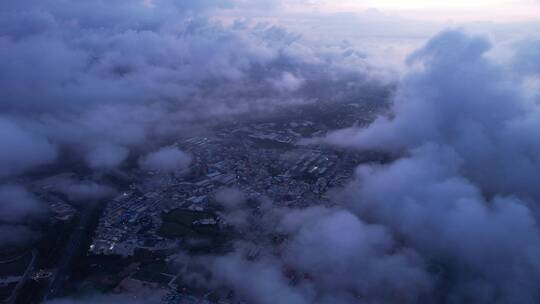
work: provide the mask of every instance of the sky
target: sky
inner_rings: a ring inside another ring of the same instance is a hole
[[[392,15],[420,20],[443,21],[451,20],[456,22],[471,21],[492,21],[499,22],[522,21],[528,21],[537,19],[540,14],[540,2],[531,0],[519,0],[515,1],[497,0],[487,0],[467,1],[463,0],[449,1],[423,0],[414,0],[410,1],[400,0],[345,0],[339,1],[315,0],[313,1],[307,1],[294,5],[288,6],[294,10],[311,9],[322,12],[356,12],[369,9],[376,9]]]
[[[540,0],[524,0],[508,1],[504,0],[452,1],[414,0],[410,1],[396,0],[342,0],[338,1],[320,0],[283,0],[281,1],[241,1],[239,5],[213,15],[214,18],[232,23],[236,20],[244,20],[253,23],[264,22],[278,25],[300,34],[303,38],[319,45],[338,45],[344,41],[365,53],[371,62],[381,67],[402,72],[405,68],[404,61],[408,54],[419,47],[431,37],[446,29],[458,29],[474,34],[481,34],[498,43],[494,50],[498,51],[525,37],[537,37],[540,32]],[[264,3],[256,6],[252,3]]]

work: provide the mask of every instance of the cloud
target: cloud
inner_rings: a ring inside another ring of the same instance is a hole
[[[219,203],[223,205],[226,210],[234,210],[241,209],[246,206],[242,205],[246,202],[246,197],[244,193],[240,190],[236,188],[224,188],[219,190],[215,194],[215,200]]]
[[[27,225],[28,223],[35,222],[43,218],[47,213],[47,209],[34,195],[27,191],[24,187],[16,185],[2,185],[0,189],[0,248],[12,246],[24,245],[36,238],[36,234]]]
[[[30,193],[23,187],[14,185],[5,185],[0,187],[0,207],[2,212],[0,212],[0,221],[10,223],[17,223],[22,222],[31,217],[39,216],[44,213],[45,208],[38,200],[35,196]]]
[[[523,90],[526,76],[513,66],[501,65],[486,55],[492,46],[485,38],[467,35],[458,31],[447,31],[438,35],[409,57],[410,72],[404,77],[395,95],[393,106],[388,114],[380,117],[367,128],[352,128],[333,133],[322,140],[328,143],[364,150],[379,150],[394,154],[398,159],[386,165],[362,165],[357,170],[355,178],[339,196],[339,201],[348,209],[361,218],[384,227],[438,270],[429,272],[436,287],[431,295],[435,302],[516,303],[534,303],[538,301],[537,287],[531,284],[540,277],[540,237],[538,225],[538,176],[540,147],[534,137],[540,118],[535,98]]]
[[[114,168],[120,165],[128,156],[129,153],[127,148],[117,145],[103,144],[97,146],[92,150],[87,153],[86,158],[88,165],[92,168],[97,169],[101,169]]]
[[[4,177],[16,174],[22,173],[35,166],[49,163],[55,160],[57,156],[57,148],[49,142],[45,137],[27,130],[10,119],[4,117],[0,117],[0,144],[3,148],[0,151],[0,177]]]
[[[523,75],[534,76],[538,77],[540,73],[540,65],[539,61],[540,55],[540,51],[538,51],[540,46],[540,40],[523,39],[523,40],[517,42],[518,50],[513,59],[513,68]]]
[[[223,211],[220,215],[222,219],[224,219],[227,224],[232,226],[238,229],[244,229],[247,227],[249,227],[248,222],[250,210],[246,204],[247,200],[246,196],[240,189],[236,188],[223,188],[216,191],[215,196],[215,200],[219,205],[223,207]]]
[[[422,259],[413,251],[399,246],[389,231],[383,226],[366,224],[353,214],[345,210],[337,210],[318,208],[290,212],[285,216],[283,226],[291,237],[284,254],[286,263],[300,272],[308,275],[317,298],[321,298],[324,303],[338,302],[349,303],[354,300],[354,295],[366,301],[415,303],[431,287],[430,279],[425,270]]]
[[[540,192],[533,186],[540,181],[535,173],[540,167],[540,163],[533,155],[540,153],[540,146],[535,144],[532,131],[540,120],[538,108],[521,89],[523,78],[514,78],[507,68],[497,64],[484,55],[491,46],[485,38],[471,37],[459,32],[446,32],[435,37],[422,49],[413,54],[408,60],[415,70],[406,76],[396,95],[391,115],[378,118],[369,128],[338,131],[325,139],[333,144],[353,146],[363,149],[378,149],[399,154],[428,143],[436,143],[452,147],[463,160],[463,169],[466,177],[479,184],[484,192],[540,197]]]
[[[244,227],[244,229],[263,229],[262,235],[252,242],[246,241],[237,243],[234,252],[223,256],[211,258],[204,263],[211,272],[214,286],[226,286],[233,289],[238,299],[259,303],[269,303],[277,299],[281,302],[292,303],[352,303],[361,300],[377,303],[392,302],[415,303],[431,290],[430,277],[420,256],[413,251],[400,245],[385,226],[366,224],[348,210],[318,207],[299,210],[275,207],[261,209],[263,218],[271,218],[268,222],[258,221],[255,227]],[[287,235],[287,240],[275,248],[264,246],[266,235]],[[259,248],[259,254],[254,258],[244,252],[252,252],[254,248]]]
[[[290,73],[286,72],[282,74],[280,78],[273,81],[272,83],[278,90],[287,91],[295,91],[299,89],[302,85],[303,84],[303,80],[298,78],[294,75]]]
[[[182,170],[188,168],[192,160],[191,156],[175,147],[164,147],[154,152],[152,152],[143,157],[139,161],[139,166],[146,170],[153,170],[165,172],[173,172]]]
[[[67,196],[69,200],[75,202],[96,201],[113,196],[115,194],[115,190],[108,186],[104,185],[88,180],[81,180],[61,179],[56,182],[55,187]]]
[[[452,150],[438,146],[425,146],[413,151],[410,157],[403,158],[388,166],[376,168],[365,166],[358,168],[356,180],[348,186],[346,201],[350,208],[363,218],[368,218],[387,227],[405,239],[407,243],[429,261],[440,264],[444,272],[453,273],[457,277],[443,282],[450,287],[449,293],[444,296],[461,300],[471,298],[480,303],[489,303],[497,299],[507,303],[518,300],[526,303],[535,298],[535,287],[521,282],[536,279],[540,274],[540,259],[536,258],[540,252],[539,230],[534,215],[524,202],[514,197],[496,196],[489,200],[482,195],[481,189],[459,174],[461,162],[458,156]]]
[[[243,259],[237,255],[231,255],[217,258],[214,262],[212,269],[217,281],[230,286],[237,292],[239,297],[248,301],[264,304],[277,303],[286,303],[301,304],[308,303],[299,291],[289,285],[285,277],[282,275],[280,267],[277,262],[267,261],[252,263]]]
[[[84,160],[90,168],[103,170],[117,167],[134,151],[146,150],[147,146],[161,145],[190,131],[240,114],[273,110],[282,106],[295,105],[320,99],[336,99],[338,95],[331,92],[314,94],[309,88],[320,83],[328,82],[328,90],[335,90],[338,84],[359,80],[358,85],[352,86],[338,96],[357,95],[368,81],[364,68],[351,68],[346,63],[342,50],[321,50],[294,34],[276,26],[237,21],[229,26],[210,17],[219,10],[245,7],[247,3],[232,1],[137,1],[90,1],[26,1],[23,6],[16,1],[2,1],[0,19],[0,56],[5,59],[0,64],[0,92],[3,96],[0,107],[4,117],[0,123],[7,125],[1,137],[7,145],[20,144],[19,149],[30,151],[40,149],[38,154],[17,158],[17,152],[0,157],[4,177],[20,174],[42,164],[64,159],[55,155],[60,151]],[[37,147],[27,148],[29,140]],[[13,137],[22,141],[12,143]]]

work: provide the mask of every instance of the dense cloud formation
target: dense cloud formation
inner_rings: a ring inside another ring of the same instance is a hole
[[[182,151],[175,147],[165,147],[153,152],[148,154],[143,157],[139,160],[139,166],[146,170],[152,170],[164,172],[169,172],[180,171],[184,169],[188,168],[191,162],[191,156]]]
[[[211,273],[211,281],[201,284],[210,284],[214,289],[224,286],[233,289],[236,299],[256,303],[355,303],[360,300],[376,303],[415,303],[422,299],[427,299],[433,283],[425,268],[424,260],[415,251],[403,246],[385,226],[368,224],[349,211],[339,208],[314,207],[301,210],[278,207],[267,200],[260,205],[261,217],[253,218],[248,213],[241,229],[246,227],[246,222],[257,222],[257,238],[236,242],[234,251],[223,256],[207,257],[202,259],[181,257],[183,261],[194,268],[202,267]],[[287,239],[281,245],[274,247],[264,240],[270,235],[286,235]],[[254,251],[259,253],[253,257]]]
[[[313,93],[311,87],[321,82],[338,84],[353,81],[359,85],[351,86],[345,94],[357,94],[365,80],[363,59],[350,69],[351,58],[345,54],[348,49],[322,50],[304,44],[300,36],[277,27],[237,21],[230,26],[209,18],[210,12],[246,5],[246,3],[226,0],[190,1],[149,0],[93,1],[2,1],[0,8],[0,91],[2,97],[0,104],[0,146],[11,147],[0,152],[0,178],[23,173],[37,166],[57,161],[59,152],[68,153],[85,161],[89,169],[109,170],[122,164],[133,150],[154,141],[158,144],[213,122],[241,113],[271,110],[281,106],[302,104],[319,98],[330,99],[337,95],[330,91]],[[260,5],[267,8],[273,1],[264,1]],[[333,67],[328,75],[328,66]]]
[[[433,282],[438,282],[437,288],[433,293],[440,301],[452,303],[472,302],[477,303],[536,303],[540,297],[538,288],[535,283],[540,277],[540,231],[538,225],[538,214],[540,150],[536,136],[540,120],[536,99],[538,95],[527,92],[526,82],[519,72],[509,73],[512,67],[500,66],[485,56],[491,45],[483,38],[467,36],[459,32],[452,31],[439,34],[408,59],[412,70],[406,77],[397,92],[391,115],[378,119],[366,129],[349,129],[330,134],[324,141],[343,146],[386,151],[404,157],[386,166],[360,166],[356,178],[347,188],[341,199],[356,214],[362,218],[385,226],[439,270],[433,273]],[[516,62],[520,62],[526,58],[518,56]]]
[[[29,222],[41,218],[47,211],[45,206],[35,197],[23,187],[15,185],[5,185],[0,187],[0,248],[7,246],[20,245],[31,240],[35,237],[34,233],[26,226]]]
[[[480,188],[459,174],[461,162],[453,150],[436,146],[424,146],[413,151],[411,156],[399,160],[385,168],[359,167],[356,181],[349,185],[347,196],[350,207],[363,217],[373,220],[384,225],[406,240],[409,246],[415,249],[430,262],[440,267],[441,287],[447,288],[448,294],[443,295],[449,302],[502,303],[535,303],[537,298],[537,287],[533,282],[540,278],[540,233],[535,218],[524,202],[515,197],[497,196],[490,199],[485,198]]]
[[[540,161],[535,155],[540,154],[540,147],[534,133],[540,122],[540,113],[533,99],[522,90],[522,78],[514,79],[506,68],[497,65],[484,56],[491,46],[484,38],[466,36],[458,32],[448,32],[434,38],[422,49],[409,58],[410,63],[420,70],[407,76],[397,94],[393,110],[395,118],[381,117],[365,130],[345,130],[330,135],[326,140],[334,144],[402,153],[430,142],[451,147],[463,161],[462,169],[464,174],[490,195],[498,194],[528,196],[536,199],[540,198],[540,191],[536,186],[540,181],[540,177],[537,173],[540,168]]]

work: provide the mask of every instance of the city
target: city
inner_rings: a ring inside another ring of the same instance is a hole
[[[387,162],[387,156],[374,152],[355,153],[322,145],[312,145],[300,143],[305,138],[316,136],[343,125],[369,123],[380,110],[380,94],[373,96],[374,102],[347,104],[334,108],[333,121],[318,116],[328,113],[323,103],[319,108],[299,109],[299,113],[279,115],[258,122],[252,119],[216,126],[202,136],[181,139],[171,144],[189,153],[194,158],[189,168],[174,172],[146,171],[137,167],[130,170],[124,178],[125,187],[97,206],[84,208],[70,203],[68,198],[61,194],[57,186],[62,180],[78,178],[75,173],[61,173],[32,181],[33,189],[49,202],[52,222],[45,225],[59,225],[60,231],[78,227],[72,235],[64,235],[57,241],[72,250],[63,249],[60,261],[36,249],[4,263],[6,271],[13,265],[15,276],[3,276],[1,285],[6,292],[5,303],[36,302],[88,288],[137,296],[145,293],[162,296],[161,303],[236,303],[234,295],[230,292],[193,288],[185,284],[186,276],[175,263],[176,256],[183,252],[196,255],[223,254],[231,250],[232,241],[251,240],[256,243],[271,241],[275,236],[263,235],[257,219],[262,204],[268,200],[285,207],[299,209],[311,206],[329,206],[333,204],[328,196],[331,189],[343,186],[353,175],[353,168],[362,163]],[[241,194],[250,206],[249,223],[242,226],[235,225],[235,218],[226,215],[217,193],[228,191]],[[252,259],[257,259],[258,249],[254,247],[245,254]],[[24,297],[30,290],[32,294],[31,298]],[[304,117],[298,121],[294,116]]]

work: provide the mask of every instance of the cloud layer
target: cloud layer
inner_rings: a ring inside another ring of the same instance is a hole
[[[537,204],[540,194],[537,189],[540,150],[534,135],[540,121],[536,95],[527,93],[523,73],[508,71],[513,67],[501,66],[484,55],[491,47],[487,39],[466,35],[455,30],[439,34],[409,58],[411,70],[398,89],[391,113],[378,119],[366,129],[347,129],[330,134],[324,141],[334,144],[362,149],[377,149],[403,157],[386,166],[362,166],[358,168],[355,180],[347,188],[341,200],[361,218],[384,225],[429,262],[440,269],[436,274],[439,292],[433,292],[442,302],[509,303],[535,303],[538,299],[538,288],[529,282],[537,281],[540,274],[540,236],[538,226]],[[516,62],[526,60],[517,53]]]
[[[23,173],[37,166],[59,160],[58,153],[68,153],[84,161],[91,169],[106,170],[119,166],[134,151],[144,146],[161,142],[234,115],[256,111],[268,111],[279,107],[310,102],[319,98],[311,93],[308,86],[322,82],[337,84],[359,79],[358,85],[349,87],[348,94],[357,94],[365,81],[365,62],[353,69],[346,65],[350,60],[342,50],[327,51],[305,44],[300,36],[277,27],[238,21],[230,25],[211,19],[209,13],[246,4],[229,1],[124,1],[106,2],[52,1],[4,1],[0,6],[0,56],[5,59],[0,63],[0,111],[0,144],[12,149],[0,152],[1,177],[7,177]],[[322,93],[320,99],[335,95]]]

